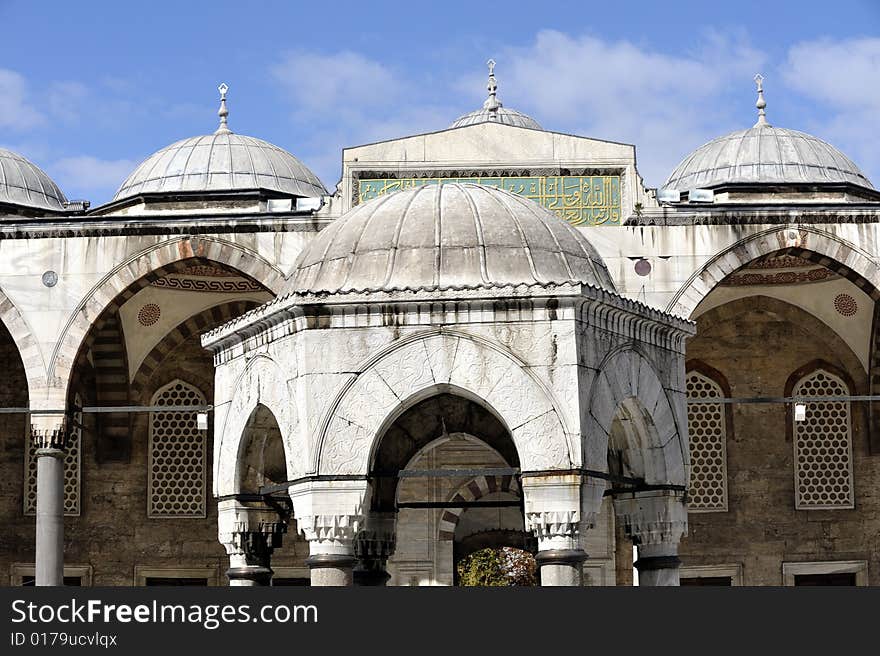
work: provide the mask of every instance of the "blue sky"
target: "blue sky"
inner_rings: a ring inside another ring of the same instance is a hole
[[[548,129],[637,144],[638,166],[648,186],[658,186],[682,157],[709,138],[755,123],[753,73],[763,72],[770,123],[810,132],[840,147],[880,187],[880,1],[840,0],[830,3],[753,1],[721,2],[436,2],[432,3],[334,2],[48,2],[0,0],[0,145],[20,152],[45,169],[70,197],[105,203],[138,162],[170,142],[215,130],[218,82],[229,83],[230,127],[237,132],[263,138],[293,152],[331,188],[339,180],[341,147],[444,128],[459,115],[478,107],[485,96],[485,60],[494,57],[501,101],[530,115]]]

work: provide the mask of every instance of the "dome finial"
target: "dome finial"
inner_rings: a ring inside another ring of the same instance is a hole
[[[494,70],[496,63],[493,59],[489,59],[487,62],[489,73],[487,88],[489,95],[484,104],[484,108],[492,113],[494,117],[502,106],[502,104],[497,98],[497,82],[494,74]]]
[[[758,110],[758,120],[754,127],[759,127],[764,126],[771,127],[767,120],[765,111],[766,103],[763,92],[763,76],[759,73],[754,76],[754,80],[757,86],[758,100],[757,98],[756,107]]]
[[[228,111],[226,103],[226,95],[229,88],[226,83],[222,83],[218,86],[218,90],[220,93],[220,107],[218,111],[218,115],[220,118],[220,123],[218,129],[215,131],[215,135],[230,134],[232,133],[227,124]]]

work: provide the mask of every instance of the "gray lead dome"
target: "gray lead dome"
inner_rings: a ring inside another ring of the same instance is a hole
[[[831,184],[848,183],[873,190],[871,183],[853,162],[833,146],[809,134],[759,123],[754,127],[717,138],[701,146],[683,160],[669,177],[662,188],[684,191],[696,188],[711,188],[729,184]]]
[[[143,194],[243,191],[261,189],[297,197],[315,197],[328,194],[318,178],[292,154],[266,141],[229,132],[218,133],[181,140],[155,153],[138,166],[118,190],[113,200],[117,201]]]
[[[473,184],[445,184],[424,186],[383,196],[354,208],[323,230],[300,256],[287,285],[287,292],[333,293],[413,289],[433,290],[526,285],[582,283],[614,291],[614,286],[600,255],[579,231],[533,201],[499,189]]]
[[[59,188],[45,172],[24,157],[6,149],[0,148],[0,203],[45,210],[63,211],[67,200]]]

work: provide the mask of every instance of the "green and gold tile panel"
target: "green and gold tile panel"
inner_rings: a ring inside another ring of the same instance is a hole
[[[515,176],[448,178],[435,177],[429,178],[359,179],[358,202],[361,203],[383,195],[419,186],[451,182],[464,183],[474,183],[503,189],[534,200],[575,226],[621,225],[621,207],[620,176],[561,176],[537,176],[523,177]]]

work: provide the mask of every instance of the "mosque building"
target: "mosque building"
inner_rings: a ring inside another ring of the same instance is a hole
[[[457,585],[461,560],[485,547],[515,547],[533,556],[541,585],[633,585],[633,565],[640,585],[880,585],[880,389],[880,229],[880,194],[851,159],[817,136],[771,125],[759,75],[756,124],[711,141],[685,156],[660,189],[647,189],[636,167],[636,146],[546,130],[533,119],[502,104],[491,60],[487,100],[446,129],[343,149],[341,181],[329,191],[301,160],[277,145],[233,132],[223,84],[217,130],[172,144],[145,158],[104,206],[69,200],[39,167],[16,153],[0,149],[0,455],[0,570],[11,585]]]

